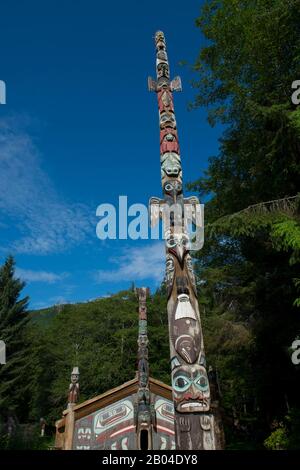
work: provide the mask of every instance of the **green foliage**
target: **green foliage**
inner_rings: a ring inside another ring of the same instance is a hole
[[[27,312],[26,307],[28,299],[18,300],[23,283],[14,278],[14,261],[10,257],[0,269],[0,317],[3,335],[8,347],[8,364],[1,367],[1,379],[0,449],[31,449],[46,448],[51,445],[50,438],[40,438],[38,424],[42,416],[51,428],[66,407],[71,370],[74,365],[80,367],[80,402],[93,397],[134,378],[136,373],[137,361],[138,315],[138,301],[134,291],[134,286],[130,289],[111,296],[80,304],[55,306],[44,310]],[[150,351],[149,355],[151,376],[169,383],[170,378],[168,333],[165,297],[159,291],[148,300]],[[11,430],[9,433],[8,420],[10,420]]]
[[[292,219],[287,219],[280,222],[275,223],[271,231],[271,237],[275,243],[274,242],[276,250],[291,251],[292,249],[292,255],[290,259],[290,264],[294,264],[299,263],[300,259],[300,225],[298,220]]]
[[[271,434],[264,442],[265,447],[269,450],[283,450],[287,449],[288,443],[287,429],[283,426],[281,426],[271,433]]]
[[[291,83],[298,78],[298,60],[300,56],[299,25],[299,4],[297,0],[265,0],[245,1],[220,0],[207,1],[197,21],[198,26],[207,39],[207,46],[202,48],[194,68],[200,77],[195,83],[197,94],[194,106],[208,106],[210,111],[210,119],[212,123],[221,122],[227,126],[221,140],[220,156],[211,158],[208,174],[198,180],[195,185],[201,194],[213,192],[214,196],[210,204],[216,218],[226,214],[230,214],[256,203],[295,195],[300,188],[299,173],[299,111],[291,102]]]
[[[269,450],[298,450],[300,445],[300,410],[296,408],[292,408],[289,412],[279,424],[276,420],[272,425],[273,430],[269,437],[264,441],[264,446]]]
[[[16,413],[21,414],[23,405],[26,400],[26,373],[27,363],[26,352],[27,348],[24,330],[28,321],[28,315],[27,308],[28,298],[19,299],[21,291],[25,285],[20,280],[15,277],[15,264],[14,260],[10,255],[0,269],[0,325],[1,339],[6,343],[6,364],[0,366],[0,416],[6,416]]]
[[[291,104],[291,83],[298,78],[300,57],[299,0],[208,0],[196,22],[207,40],[194,66],[198,79],[194,84],[197,91],[194,106],[208,106],[210,123],[225,125],[218,155],[211,157],[207,171],[188,187],[208,199],[206,206],[206,241],[202,250],[195,255],[200,307],[208,363],[215,369],[223,410],[228,449],[271,448],[300,448],[299,396],[300,382],[299,371],[291,362],[289,349],[296,335],[300,333],[299,261],[300,235],[299,192],[300,184],[300,110]],[[70,373],[74,364],[80,367],[81,402],[133,378],[135,374],[137,347],[137,300],[134,293],[134,285],[127,291],[86,303],[60,306],[30,313],[30,322],[26,324],[26,300],[17,300],[23,284],[13,278],[13,262],[10,258],[0,272],[0,324],[10,345],[8,366],[0,370],[7,376],[0,377],[1,407],[10,407],[24,421],[35,423],[42,416],[51,424],[59,417],[66,404]],[[165,290],[163,284],[148,303],[151,376],[169,382],[169,353]],[[2,434],[2,447],[24,447],[28,444],[17,443],[18,430],[14,445],[7,433]],[[22,376],[22,385],[16,385]]]
[[[137,364],[138,304],[135,293],[131,289],[111,296],[82,304],[66,305],[45,310],[32,312],[32,320],[27,330],[28,340],[32,344],[28,362],[31,396],[29,414],[30,420],[37,420],[42,416],[50,423],[58,419],[66,405],[71,369],[76,364],[80,369],[80,402],[93,397],[134,378]],[[166,307],[164,298],[157,294],[152,297],[148,304],[150,352],[151,375],[159,379],[169,381],[169,351],[167,325],[167,317],[164,313]]]
[[[0,450],[48,450],[50,446],[54,444],[53,440],[53,436],[49,436],[41,437],[40,432],[38,425],[33,424],[28,424],[24,425],[19,425],[12,435],[4,434],[0,435]]]
[[[217,369],[225,416],[225,425],[228,448],[249,448],[250,444],[260,448],[266,439],[266,446],[291,446],[289,425],[277,430],[267,439],[274,420],[282,421],[289,407],[298,410],[299,372],[291,362],[288,350],[295,336],[300,330],[299,270],[300,220],[299,202],[300,172],[300,128],[299,109],[291,103],[291,83],[298,78],[300,53],[299,4],[298,0],[207,0],[196,23],[207,40],[194,66],[198,78],[194,83],[197,95],[192,107],[205,106],[209,108],[209,120],[213,126],[218,122],[224,125],[219,154],[210,158],[208,168],[198,180],[188,185],[188,189],[195,191],[207,198],[205,244],[201,252],[195,254],[196,269],[200,279],[199,292],[205,329],[205,343],[209,362]],[[289,443],[284,442],[286,429],[289,434]]]

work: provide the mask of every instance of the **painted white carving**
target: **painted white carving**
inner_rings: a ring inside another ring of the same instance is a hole
[[[176,320],[183,318],[190,318],[196,320],[197,320],[197,318],[194,310],[190,302],[189,296],[186,294],[180,294],[178,297],[178,303],[176,308],[175,319]]]

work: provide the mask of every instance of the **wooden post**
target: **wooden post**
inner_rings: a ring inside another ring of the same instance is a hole
[[[69,404],[68,407],[67,413],[65,419],[65,432],[64,437],[65,435],[64,444],[64,450],[72,450],[73,444],[73,438],[75,421],[75,417],[74,410],[73,411],[74,404]]]

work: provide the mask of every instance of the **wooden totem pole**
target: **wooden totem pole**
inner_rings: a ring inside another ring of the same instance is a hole
[[[147,325],[147,312],[146,301],[149,290],[146,288],[138,288],[136,290],[139,302],[139,319],[138,342],[138,386],[137,401],[135,407],[135,422],[137,433],[138,448],[142,450],[153,449],[153,441],[152,430],[155,425],[155,416],[150,401],[149,378],[148,346]]]
[[[68,399],[68,406],[72,405],[77,403],[79,399],[79,369],[78,367],[74,367],[71,374],[71,382],[69,386]]]
[[[171,363],[171,371],[175,419],[176,448],[182,450],[193,450],[202,449],[211,450],[220,448],[220,444],[211,407],[210,389],[206,365],[195,278],[191,257],[189,253],[191,241],[187,231],[186,215],[187,209],[193,207],[192,213],[194,217],[200,202],[195,198],[184,198],[182,187],[182,173],[179,144],[174,109],[172,91],[181,91],[181,79],[177,77],[171,81],[164,34],[160,31],[155,34],[156,54],[156,67],[157,79],[148,78],[148,90],[157,92],[159,112],[161,177],[164,199],[150,198],[151,225],[155,225],[159,217],[163,218],[166,250],[166,282],[168,302],[167,306]]]
[[[65,450],[71,450],[73,443],[74,426],[75,420],[74,411],[73,409],[79,399],[79,368],[74,366],[71,375],[71,382],[69,386],[68,397],[68,411],[66,415],[65,430],[65,441],[64,446]]]

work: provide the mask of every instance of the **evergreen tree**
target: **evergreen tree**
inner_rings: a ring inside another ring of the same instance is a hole
[[[300,144],[300,109],[291,103],[292,82],[298,78],[300,53],[299,0],[207,0],[196,23],[208,41],[199,54],[194,67],[200,78],[195,83],[197,94],[194,106],[209,106],[209,120],[213,126],[217,121],[225,125],[218,154],[210,159],[207,172],[188,188],[198,191],[201,196],[209,196],[206,206],[206,240],[203,250],[196,255],[196,265],[201,281],[200,297],[208,358],[218,370],[227,420],[230,425],[227,442],[235,448],[232,437],[235,433],[246,440],[261,445],[274,426],[274,422],[280,422],[292,407],[298,408],[299,372],[291,362],[288,350],[294,338],[300,331],[299,304],[300,220],[299,204],[300,172],[299,160]],[[299,414],[292,412],[293,420]]]
[[[0,331],[1,339],[6,343],[6,364],[0,366],[0,413],[4,421],[10,418],[14,417],[20,420],[24,418],[24,411],[27,407],[25,406],[27,389],[27,376],[26,372],[27,364],[27,350],[24,332],[28,319],[28,313],[27,308],[29,297],[19,298],[24,285],[24,283],[15,277],[15,262],[12,256],[9,256],[0,270]]]

